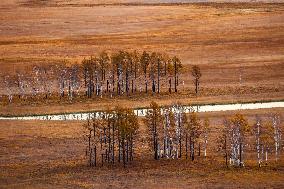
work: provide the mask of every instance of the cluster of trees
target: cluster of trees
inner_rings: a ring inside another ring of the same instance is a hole
[[[204,153],[206,157],[206,149],[208,140],[209,120],[205,119],[203,123],[201,121],[198,117],[196,112],[194,112],[192,108],[188,116],[185,109],[182,105],[178,104],[168,107],[160,107],[156,102],[152,102],[146,116],[145,123],[148,129],[148,140],[154,155],[154,159],[167,158],[172,158],[172,159],[185,157],[188,158],[188,152],[189,152],[191,159],[194,160],[195,154],[195,150],[196,142],[198,145],[198,154],[200,157],[201,145],[203,143]]]
[[[271,115],[269,119],[265,122],[258,116],[256,116],[256,121],[254,125],[250,126],[247,119],[241,114],[237,114],[228,119],[224,119],[224,128],[222,134],[219,138],[219,149],[224,155],[227,167],[230,163],[230,165],[244,166],[244,162],[245,152],[249,150],[256,151],[257,157],[258,166],[261,167],[264,160],[267,165],[268,157],[268,153],[275,152],[275,158],[277,162],[279,155],[281,147],[281,142],[280,115],[276,114]],[[251,136],[254,136],[254,141],[251,146]]]
[[[129,162],[133,161],[134,157],[134,152],[135,140],[137,140],[138,128],[138,121],[137,117],[131,109],[120,108],[118,107],[113,111],[107,111],[102,113],[101,116],[94,117],[92,120],[88,119],[87,123],[83,126],[86,128],[86,132],[84,135],[88,142],[88,145],[86,150],[86,154],[89,158],[89,162],[90,166],[97,166],[100,162],[102,166],[106,163],[114,164],[116,160],[118,162],[123,162],[124,167]]]
[[[141,54],[136,51],[130,52],[124,51],[120,51],[109,56],[106,52],[102,52],[98,57],[92,57],[89,59],[84,59],[82,63],[85,87],[86,87],[86,95],[91,98],[93,94],[99,96],[104,92],[118,95],[135,93],[136,91],[148,93],[149,91],[153,93],[160,93],[161,89],[161,80],[164,79],[169,81],[169,92],[172,92],[172,88],[174,87],[174,91],[177,92],[177,87],[179,84],[178,79],[181,72],[182,65],[180,59],[175,56],[171,58],[167,55],[155,52],[149,53],[145,51]]]
[[[86,139],[88,140],[88,145],[86,151],[91,166],[96,165],[99,159],[102,165],[106,162],[109,163],[119,162],[123,162],[124,166],[133,160],[136,149],[141,141],[139,138],[146,138],[150,152],[155,160],[163,159],[169,159],[190,158],[193,162],[197,155],[200,156],[203,151],[203,156],[207,157],[208,136],[210,132],[210,122],[208,118],[199,118],[198,113],[193,110],[193,108],[187,109],[179,103],[166,107],[160,107],[157,103],[152,102],[143,120],[143,126],[147,128],[145,133],[142,135],[138,133],[139,129],[138,118],[131,109],[116,108],[115,110],[103,112],[101,116],[97,116],[87,122],[85,126],[87,129]],[[214,149],[220,152],[224,155],[226,165],[240,166],[244,166],[245,162],[246,153],[250,153],[257,154],[256,158],[259,166],[261,166],[264,160],[267,163],[269,153],[275,152],[275,157],[278,161],[281,147],[281,128],[280,117],[277,113],[272,115],[265,122],[258,116],[256,116],[256,122],[252,125],[249,124],[247,119],[241,114],[236,114],[231,117],[224,119],[222,132],[215,135],[218,139]]]
[[[206,149],[208,140],[209,126],[209,120],[205,119],[203,124],[194,111],[191,111],[189,118],[186,114],[185,108],[179,104],[167,107],[160,107],[157,103],[152,102],[145,118],[143,121],[148,129],[146,134],[150,149],[153,154],[154,159],[166,158],[167,159],[175,159],[184,157],[188,158],[188,151],[190,151],[190,157],[194,160],[195,143],[198,143],[198,155],[201,156],[201,146],[203,143],[204,153],[206,157]],[[103,166],[105,162],[109,163],[120,162],[122,161],[125,166],[134,159],[134,152],[136,147],[135,142],[138,142],[139,137],[138,130],[139,129],[138,118],[132,109],[116,108],[115,110],[103,112],[100,116],[95,116],[84,125],[86,129],[85,139],[87,140],[86,154],[89,158],[90,166],[97,166],[100,161]]]
[[[5,75],[3,78],[4,82],[2,88],[4,88],[9,101],[10,102],[17,96],[20,100],[25,100],[29,97],[36,98],[41,98],[48,99],[53,94],[57,94],[61,97],[68,95],[71,100],[73,98],[78,94],[81,87],[80,65],[76,64],[69,66],[65,65],[66,63],[47,66],[34,66],[31,71],[23,73],[18,72],[14,75]]]
[[[96,96],[101,98],[103,95],[111,97],[115,95],[119,96],[124,95],[128,95],[136,93],[150,93],[152,94],[161,93],[163,88],[166,93],[178,92],[178,87],[180,84],[180,77],[183,67],[180,59],[175,56],[171,57],[165,54],[154,52],[148,52],[144,51],[140,53],[137,51],[130,52],[126,51],[120,51],[110,54],[104,51],[97,56],[83,59],[81,63],[71,64],[65,61],[52,65],[48,65],[34,66],[30,71],[22,72],[18,72],[13,75],[6,75],[2,77],[3,82],[1,82],[9,102],[16,96],[20,99],[26,100],[29,96],[41,98],[48,98],[52,95],[58,96],[62,98],[66,97],[72,100],[75,96],[83,95],[89,98]],[[200,69],[196,66],[193,66],[192,73],[197,92],[201,75]]]

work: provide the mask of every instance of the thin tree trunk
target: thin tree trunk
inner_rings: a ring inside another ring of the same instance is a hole
[[[242,142],[241,144],[240,142],[239,147],[240,161],[239,166],[242,167]]]
[[[195,153],[194,155],[195,151],[195,143],[196,142],[192,141],[192,161],[194,161],[194,159]]]
[[[181,158],[182,154],[182,144],[181,137],[180,135],[179,142],[179,158]]]
[[[126,160],[125,157],[126,159],[125,154],[125,142],[123,138],[122,142],[123,154],[123,165],[125,169],[126,167]]]
[[[121,158],[121,145],[120,136],[119,138],[118,141],[119,139],[118,144],[118,149],[119,147],[118,152],[118,162],[120,162]]]
[[[225,155],[226,167],[228,167],[228,155],[226,150]]]
[[[227,139],[225,136],[225,145],[224,143],[225,147],[225,157],[226,163],[226,167],[228,167],[228,160],[227,147]]]
[[[134,92],[134,83],[132,79],[132,95]]]
[[[160,93],[160,60],[158,60],[158,82],[157,80],[158,84],[158,93]]]
[[[114,160],[115,158],[114,159],[115,155],[115,151],[114,150],[115,146],[115,142],[114,129],[114,123],[112,123],[112,131],[113,137],[112,141],[113,139],[112,143],[113,141],[112,152],[112,161],[114,164]]]
[[[175,69],[175,87],[174,85],[175,89],[175,94],[177,91],[177,66],[175,61],[174,65]]]
[[[192,160],[192,140],[190,135],[190,143],[189,141],[190,149],[190,157]]]
[[[111,124],[109,121],[108,126],[109,130],[108,133],[109,131],[108,136],[108,140],[109,138],[108,143],[108,157],[107,155],[108,162],[108,164],[110,160],[111,146],[111,125],[109,124]]]
[[[164,149],[164,153],[163,155],[165,158],[166,154],[166,136],[164,139],[164,147],[163,145]]]
[[[200,141],[199,143],[198,146],[199,144],[198,149],[198,156],[200,156],[201,152],[200,145]]]
[[[92,165],[92,149],[90,149],[89,158],[89,164],[91,168]]]
[[[145,81],[146,88],[145,89],[146,94],[148,90],[147,87],[148,89],[147,85],[147,81]]]
[[[95,145],[94,152],[94,164],[95,168],[97,164],[96,160],[97,156],[97,150]]]
[[[188,134],[186,132],[186,140],[185,138],[186,142],[186,159],[188,159]]]
[[[171,77],[169,80],[169,93],[171,93]]]
[[[268,151],[266,146],[265,157],[266,163],[267,165],[268,157]]]
[[[109,91],[109,80],[107,80],[107,94]]]
[[[198,80],[199,79],[195,78],[195,91],[197,97],[198,91]]]
[[[126,72],[126,83],[125,81],[126,85],[126,91],[128,97],[129,94],[129,87],[128,74],[128,69]]]
[[[129,142],[128,141],[130,140],[127,140],[126,143],[126,162],[130,161],[129,160]]]

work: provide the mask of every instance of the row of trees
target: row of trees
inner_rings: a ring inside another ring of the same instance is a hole
[[[155,160],[163,159],[177,159],[182,158],[194,160],[196,155],[201,156],[201,152],[207,157],[207,148],[209,139],[208,135],[211,134],[210,123],[208,117],[202,120],[198,117],[198,113],[193,111],[193,109],[186,110],[181,104],[165,107],[160,107],[157,103],[152,102],[143,121],[143,125],[147,128],[146,133],[138,134],[139,128],[138,119],[131,109],[116,108],[115,110],[105,112],[100,116],[88,121],[85,127],[87,131],[86,137],[88,144],[86,151],[91,166],[96,165],[99,158],[102,166],[106,162],[111,163],[123,161],[124,166],[134,159],[134,155],[143,137],[148,141],[148,146],[151,153]],[[213,150],[222,153],[225,159],[226,165],[244,166],[246,152],[254,152],[257,154],[256,158],[259,166],[262,166],[263,162],[268,160],[268,154],[274,152],[276,160],[278,160],[281,147],[281,127],[280,116],[276,114],[271,115],[268,120],[264,121],[257,115],[255,124],[249,125],[248,121],[242,114],[236,114],[231,117],[223,120],[223,127],[216,136],[218,142],[211,140],[217,143],[210,146],[215,146]]]
[[[180,84],[180,77],[183,67],[180,59],[175,56],[171,57],[165,54],[154,52],[148,52],[144,51],[140,53],[137,51],[130,52],[126,51],[121,51],[110,54],[104,51],[97,56],[83,59],[81,63],[71,64],[65,61],[58,64],[50,65],[34,66],[31,71],[23,72],[18,72],[14,75],[7,75],[3,76],[3,82],[6,94],[10,102],[16,94],[21,99],[25,99],[29,96],[48,98],[53,94],[63,98],[66,96],[71,100],[82,93],[89,98],[95,96],[102,97],[103,95],[110,96],[130,95],[136,93],[150,93],[152,94],[161,93],[163,88],[166,93],[178,92],[178,87]],[[200,81],[201,73],[199,66],[192,66],[192,74],[197,95]]]

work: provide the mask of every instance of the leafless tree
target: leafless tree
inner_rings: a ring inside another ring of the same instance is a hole
[[[197,96],[199,88],[200,83],[200,79],[202,75],[201,72],[200,68],[196,65],[195,64],[192,68],[192,69],[191,73],[194,78],[195,92]]]

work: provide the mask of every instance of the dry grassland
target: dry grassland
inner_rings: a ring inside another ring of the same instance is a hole
[[[0,135],[0,184],[1,188],[190,188],[283,188],[284,159],[282,155],[279,162],[275,163],[273,155],[269,154],[269,164],[259,169],[256,163],[256,154],[251,152],[246,155],[246,165],[244,169],[234,168],[225,168],[223,158],[215,152],[216,139],[222,127],[222,120],[224,116],[228,116],[237,112],[224,112],[222,113],[211,113],[201,114],[201,118],[209,117],[211,126],[209,135],[208,158],[198,157],[193,163],[189,160],[166,160],[156,161],[152,160],[146,146],[141,148],[145,130],[144,126],[141,127],[141,137],[136,143],[138,147],[135,157],[135,161],[125,169],[120,165],[91,168],[87,166],[87,160],[84,155],[86,145],[82,138],[83,130],[82,123],[76,121],[72,122],[68,121],[0,121],[0,126],[1,130]],[[266,119],[270,112],[279,112],[283,117],[283,109],[272,109],[268,110],[249,110],[243,112],[249,120],[250,124],[254,123],[254,117],[256,113]]]
[[[96,54],[102,50],[114,51],[122,49],[127,50],[137,49],[163,52],[179,56],[187,69],[189,65],[196,64],[200,65],[203,75],[201,79],[202,94],[200,99],[192,98],[193,88],[192,78],[188,72],[183,74],[181,80],[185,81],[185,94],[175,98],[182,98],[186,101],[200,101],[207,102],[228,100],[229,101],[236,99],[239,85],[239,70],[242,69],[243,91],[245,100],[268,99],[283,100],[284,62],[284,43],[283,26],[284,8],[283,4],[240,3],[230,4],[164,4],[147,5],[141,4],[120,5],[118,4],[93,6],[89,1],[84,2],[72,1],[68,4],[58,1],[46,1],[48,5],[31,6],[34,2],[30,0],[27,4],[13,3],[0,3],[0,75],[19,70],[28,69],[33,65],[38,64],[46,65],[67,59],[72,63],[79,61],[84,57]],[[8,112],[17,107],[11,106],[3,110]],[[95,107],[101,100],[97,100],[89,106]],[[87,101],[80,110],[90,105]],[[148,97],[137,100],[147,101]],[[0,92],[5,90],[2,85]],[[167,95],[162,99],[167,101]],[[134,104],[140,102],[136,100]]]

